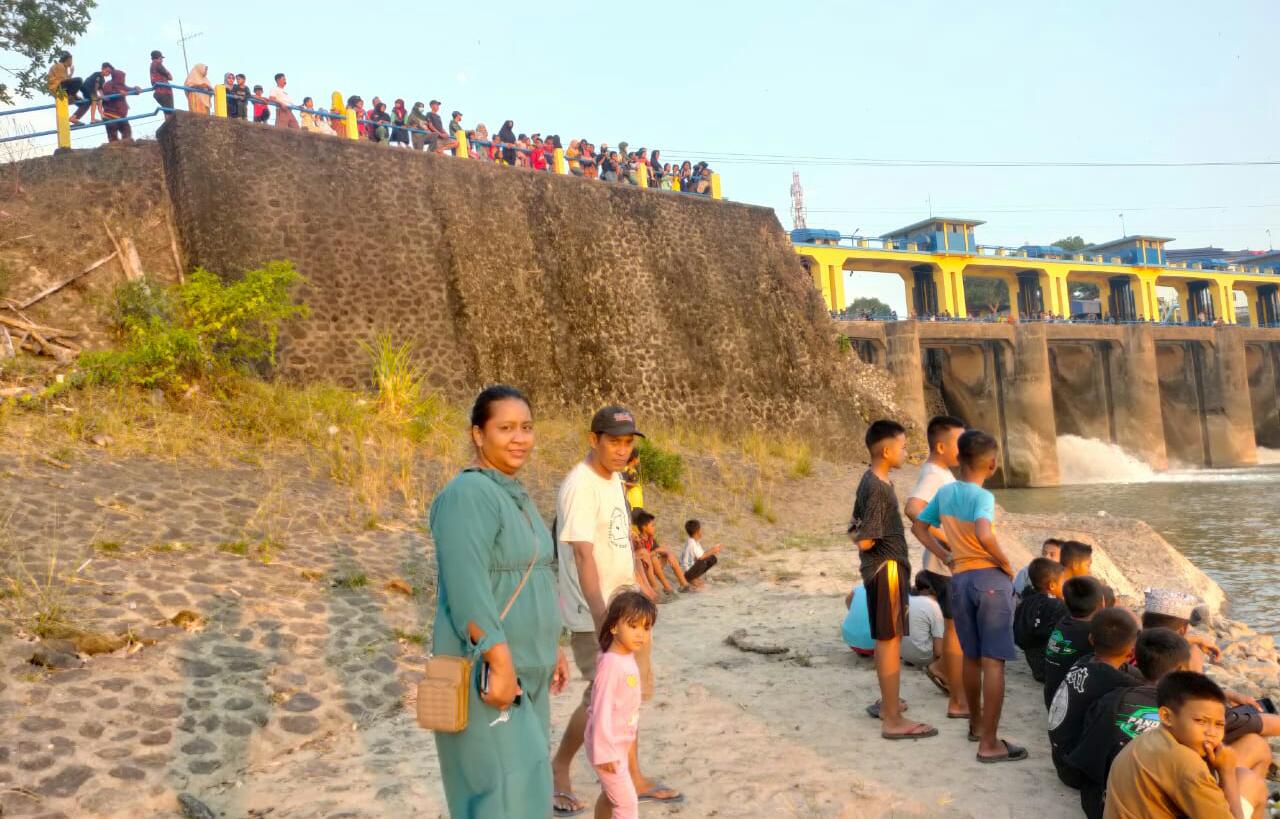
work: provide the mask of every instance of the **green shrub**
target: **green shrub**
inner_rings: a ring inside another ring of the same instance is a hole
[[[639,442],[640,474],[643,482],[668,490],[681,490],[685,467],[684,459],[679,454],[662,449],[642,437]]]
[[[86,353],[79,359],[84,379],[96,384],[126,384],[171,389],[182,388],[190,381],[223,371],[273,364],[281,322],[306,314],[306,307],[290,300],[290,289],[302,279],[289,262],[276,261],[249,272],[237,281],[225,283],[207,270],[197,269],[183,285],[169,286],[146,280],[128,283],[118,288],[109,316],[121,340],[120,348]]]

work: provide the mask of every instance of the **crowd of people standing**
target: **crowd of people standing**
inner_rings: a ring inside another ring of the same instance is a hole
[[[310,95],[296,105],[284,73],[275,73],[268,90],[261,84],[250,85],[244,73],[225,72],[220,83],[225,86],[227,117],[266,124],[281,128],[298,129],[321,135],[347,136],[347,115],[354,114],[358,138],[379,144],[444,154],[541,171],[554,171],[556,151],[562,152],[568,174],[606,181],[707,195],[713,193],[712,170],[706,162],[667,162],[659,150],[631,149],[625,140],[612,149],[584,138],[564,140],[558,134],[518,133],[512,120],[506,120],[494,135],[483,122],[467,129],[462,112],[454,110],[445,123],[439,99],[408,106],[402,97],[389,104],[377,95],[367,104],[361,95],[351,95],[342,106],[337,98],[328,110],[318,106]],[[63,52],[47,74],[46,87],[51,95],[65,94],[76,107],[70,121],[73,128],[105,120],[109,142],[132,138],[127,97],[141,93],[142,88],[125,83],[125,72],[106,63],[86,78],[76,77],[71,54]],[[169,118],[175,109],[175,87],[185,95],[187,111],[198,116],[211,114],[216,84],[206,63],[197,63],[181,83],[177,83],[160,50],[150,53],[149,78],[155,100]]]

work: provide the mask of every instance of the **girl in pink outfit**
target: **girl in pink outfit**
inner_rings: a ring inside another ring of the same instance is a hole
[[[636,739],[641,699],[640,676],[634,653],[649,643],[658,612],[655,604],[638,591],[622,591],[613,598],[599,632],[601,651],[597,661],[585,735],[587,754],[601,781],[602,793],[596,803],[594,815],[596,819],[638,819],[638,798],[628,765],[629,752]]]

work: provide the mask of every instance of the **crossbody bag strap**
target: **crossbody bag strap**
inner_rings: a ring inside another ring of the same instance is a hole
[[[520,510],[528,523],[532,537],[533,547],[533,556],[519,583],[502,610],[499,619],[504,620],[529,579],[539,557],[536,537],[531,520],[527,512],[522,507]]]

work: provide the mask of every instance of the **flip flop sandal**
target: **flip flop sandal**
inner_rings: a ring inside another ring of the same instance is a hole
[[[571,817],[581,815],[587,811],[587,807],[584,803],[581,807],[575,808],[562,808],[558,805],[553,804],[553,814],[558,817]],[[573,804],[579,804],[580,802],[574,794],[570,792],[557,792],[553,794],[553,802],[563,801]]]
[[[894,741],[899,740],[915,740],[928,738],[937,736],[939,732],[935,727],[929,726],[923,731],[916,731],[915,729],[926,727],[924,723],[916,723],[910,731],[903,733],[891,734],[881,733],[883,739]]]
[[[881,719],[881,705],[880,701],[876,701],[876,702],[866,707],[865,712],[872,718],[877,719]],[[908,709],[908,705],[906,701],[900,699],[900,712],[905,713]]]
[[[949,689],[945,682],[941,677],[926,666],[924,672],[926,676],[943,694],[950,695]]]
[[[975,755],[978,761],[985,764],[992,764],[1024,760],[1028,757],[1027,749],[1012,744],[1006,740],[1000,740],[1006,749],[1006,754],[998,756],[989,756]]]
[[[658,791],[674,791],[674,789],[660,782],[654,784],[651,788],[642,794],[638,794],[638,802],[652,802],[666,804],[682,804],[685,800],[684,795],[679,793],[668,797],[658,797],[654,795]]]
[[[969,720],[972,716],[969,714],[953,714],[948,712],[946,716],[949,719],[964,719]]]
[[[976,742],[980,741],[980,737],[976,734],[971,731],[967,733],[967,738],[969,742]]]

